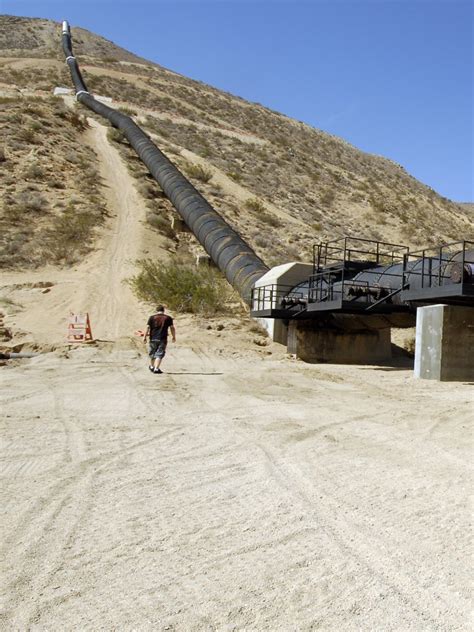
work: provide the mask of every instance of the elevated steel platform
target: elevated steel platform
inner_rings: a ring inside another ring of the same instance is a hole
[[[276,283],[256,288],[252,291],[251,315],[258,318],[272,318],[286,320],[311,320],[334,314],[370,315],[415,314],[417,307],[435,303],[454,305],[474,306],[474,242],[465,240],[415,252],[402,245],[353,237],[347,237],[317,245],[313,247],[313,270],[309,278],[292,287]]]

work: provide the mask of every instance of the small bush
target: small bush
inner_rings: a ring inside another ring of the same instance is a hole
[[[257,321],[252,319],[250,324],[249,327],[249,331],[252,333],[258,334],[266,338],[269,336],[267,329],[261,324]]]
[[[38,121],[32,121],[30,125],[30,129],[34,131],[34,132],[38,132],[42,131],[43,128],[42,124]]]
[[[146,214],[146,219],[149,224],[154,228],[167,237],[171,239],[175,239],[175,233],[170,223],[169,219],[159,214],[149,210]]]
[[[51,187],[55,189],[64,190],[66,187],[64,180],[62,180],[54,178],[55,179],[50,180],[49,184],[50,186]]]
[[[191,177],[206,183],[210,181],[213,175],[211,171],[207,169],[200,165],[190,164],[185,166],[186,173]]]
[[[267,248],[271,246],[272,244],[271,240],[270,240],[266,237],[261,235],[257,235],[254,241],[257,247],[263,248]]]
[[[281,220],[277,217],[268,213],[264,212],[259,217],[261,221],[273,227],[278,227],[282,226],[282,224]]]
[[[46,233],[46,242],[48,246],[48,254],[53,255],[54,259],[58,261],[63,260],[67,263],[71,263],[76,260],[78,252],[85,251],[92,237],[94,228],[100,221],[96,214],[86,211],[75,211],[71,205],[63,214],[56,218],[51,226]]]
[[[107,130],[107,137],[109,141],[114,142],[119,144],[124,143],[125,139],[125,137],[122,131],[116,128],[112,127]]]
[[[28,128],[21,128],[18,132],[18,137],[22,140],[29,143],[36,144],[38,141],[37,137],[34,130],[30,127]]]
[[[416,340],[415,336],[411,336],[411,337],[406,340],[405,339],[404,345],[403,345],[405,349],[409,354],[413,355],[415,354]]]
[[[227,172],[227,176],[236,182],[239,183],[242,181],[242,175],[239,173],[234,171],[232,172]]]
[[[48,203],[46,199],[42,196],[34,192],[26,191],[21,191],[16,197],[16,205],[20,213],[34,213],[38,214],[46,212],[48,207]]]
[[[246,201],[245,205],[247,208],[255,213],[260,221],[273,227],[278,227],[282,225],[281,220],[275,216],[269,213],[263,203],[259,199],[255,197],[256,198],[251,198]]]
[[[145,199],[153,199],[157,197],[157,195],[155,191],[155,188],[151,183],[147,182],[139,182],[136,187],[141,196],[142,195]]]
[[[43,179],[45,175],[43,168],[39,164],[35,163],[31,163],[31,164],[27,166],[24,170],[23,174],[26,179],[39,180]]]
[[[208,158],[211,156],[211,152],[208,146],[203,146],[202,147],[198,149],[198,153],[204,158]]]
[[[228,291],[219,273],[211,268],[195,268],[188,265],[175,263],[162,264],[149,259],[137,260],[138,273],[128,281],[138,298],[150,303],[163,303],[170,308],[181,312],[196,313],[208,315],[226,311],[226,303],[228,299]]]
[[[252,198],[249,198],[245,203],[246,208],[247,208],[255,212],[261,213],[265,213],[266,209],[263,203],[256,197]]]
[[[126,106],[120,106],[117,110],[128,116],[135,116],[137,115],[137,111],[130,107]]]
[[[80,158],[77,151],[75,150],[70,150],[65,153],[64,158],[67,162],[69,162],[73,164],[77,164],[80,162]]]
[[[82,115],[75,111],[70,111],[68,114],[68,118],[73,127],[80,131],[83,131],[88,128],[88,124],[87,119],[84,115]]]
[[[4,148],[2,147],[0,147],[0,163],[2,163],[6,161],[7,160]]]
[[[333,190],[329,188],[322,193],[320,197],[320,201],[322,205],[330,207],[333,203],[335,199],[336,195],[334,190]]]

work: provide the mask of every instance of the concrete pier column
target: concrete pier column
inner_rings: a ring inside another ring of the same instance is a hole
[[[347,331],[331,329],[316,328],[312,321],[291,321],[288,336],[288,352],[307,362],[316,363],[365,364],[378,364],[391,359],[391,348],[390,329],[357,331]]]
[[[417,313],[415,359],[415,377],[443,381],[474,381],[474,307],[468,307],[445,305],[435,305],[418,308]]]

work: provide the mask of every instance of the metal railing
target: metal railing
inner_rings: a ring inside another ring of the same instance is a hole
[[[453,242],[436,247],[428,248],[407,253],[404,258],[404,285],[414,286],[414,279],[418,288],[425,289],[439,287],[450,284],[463,283],[467,278],[474,278],[474,241],[463,240],[461,241]]]
[[[409,250],[407,246],[378,241],[352,237],[345,237],[340,239],[316,245],[313,250],[313,275],[310,277],[308,303],[330,303],[342,306],[342,302],[349,303],[356,303],[358,307],[390,302],[392,297],[401,291],[403,282],[403,261]],[[353,278],[363,272],[365,277],[373,275],[373,280]],[[389,271],[390,267],[399,264],[399,272]],[[381,272],[380,267],[387,267],[387,271]]]
[[[304,306],[305,296],[303,292],[297,291],[293,291],[293,286],[285,285],[270,284],[264,286],[252,288],[251,307],[252,311],[260,311],[274,309],[282,309],[289,308],[292,302],[294,307],[298,305]],[[282,302],[287,302],[287,304],[282,305]]]
[[[389,265],[402,260],[404,255],[408,253],[409,250],[407,246],[374,240],[346,236],[335,240],[313,245],[313,273],[315,274],[325,268],[333,267],[342,263],[348,264],[358,262],[369,262],[375,265]]]

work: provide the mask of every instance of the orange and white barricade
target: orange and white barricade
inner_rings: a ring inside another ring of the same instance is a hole
[[[82,314],[75,314],[71,313],[69,317],[68,328],[67,341],[72,343],[92,341],[93,340],[89,315],[88,313]]]

